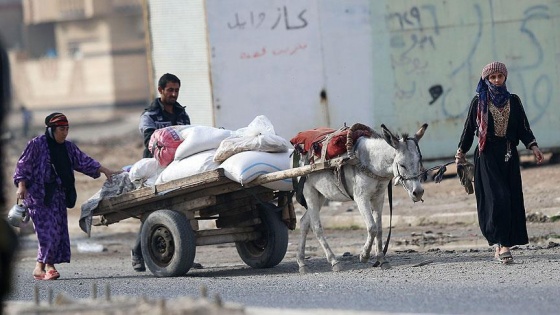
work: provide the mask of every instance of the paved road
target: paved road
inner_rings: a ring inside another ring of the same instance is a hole
[[[200,297],[200,287],[206,287],[211,298],[218,294],[224,301],[238,303],[245,306],[248,313],[259,308],[286,309],[330,309],[352,314],[362,311],[398,314],[412,313],[443,314],[558,314],[560,307],[558,279],[560,279],[560,247],[544,249],[533,246],[513,250],[516,264],[506,266],[493,261],[492,254],[484,244],[469,246],[469,249],[453,250],[436,250],[437,244],[428,250],[410,246],[397,251],[398,245],[388,252],[393,268],[387,271],[357,262],[357,257],[363,238],[363,231],[347,230],[328,231],[335,253],[341,257],[344,271],[336,273],[332,272],[316,242],[310,237],[307,252],[312,273],[300,275],[294,258],[297,242],[297,232],[291,232],[288,252],[283,262],[271,269],[251,269],[241,262],[232,244],[198,247],[197,260],[205,268],[190,270],[185,277],[169,278],[156,278],[148,273],[136,273],[130,268],[128,250],[135,233],[115,233],[90,239],[74,237],[72,263],[58,266],[63,278],[56,281],[36,282],[29,276],[34,266],[35,242],[33,236],[24,240],[15,271],[14,290],[9,299],[13,301],[33,301],[34,285],[38,287],[42,304],[47,305],[48,291],[52,291],[54,296],[63,293],[73,299],[90,299],[92,287],[96,283],[100,298],[105,295],[105,285],[110,287],[111,296],[137,297],[143,296],[157,300],[162,298],[172,300],[181,297]],[[99,253],[84,253],[75,249],[80,242],[92,242],[103,245],[106,250]],[[396,238],[406,238],[408,232],[396,229]]]

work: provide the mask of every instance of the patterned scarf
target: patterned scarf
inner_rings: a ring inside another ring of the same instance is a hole
[[[505,82],[502,86],[495,86],[486,79],[480,79],[476,91],[479,95],[478,102],[477,117],[476,119],[478,127],[479,151],[483,152],[486,142],[487,131],[488,123],[488,106],[490,102],[499,108],[503,108],[507,103],[510,97],[510,93],[507,89]]]

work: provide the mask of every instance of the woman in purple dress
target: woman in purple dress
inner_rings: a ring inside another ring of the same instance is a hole
[[[45,134],[30,140],[17,163],[13,179],[17,189],[17,198],[23,201],[29,210],[29,214],[33,222],[38,241],[38,253],[36,266],[33,272],[34,278],[38,280],[54,280],[61,277],[54,265],[60,263],[69,263],[71,255],[67,219],[67,208],[75,207],[76,197],[74,170],[94,178],[98,178],[102,172],[109,180],[112,175],[120,172],[112,171],[84,153],[74,144],[66,139],[69,129],[69,125],[66,116],[60,113],[52,113],[45,118],[46,129]]]

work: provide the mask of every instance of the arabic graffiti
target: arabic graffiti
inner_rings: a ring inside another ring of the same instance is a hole
[[[287,6],[278,7],[274,13],[263,11],[236,12],[234,15],[234,22],[227,22],[227,27],[231,30],[242,30],[253,29],[268,28],[271,30],[276,30],[282,23],[286,30],[298,30],[307,27],[309,23],[305,16],[307,9],[302,9],[291,12]]]
[[[431,5],[424,5],[419,8],[415,6],[404,12],[399,12],[389,13],[387,17],[389,28],[393,30],[390,42],[392,48],[400,49],[404,49],[399,58],[406,58],[408,53],[416,49],[430,48],[435,49],[436,45],[433,37],[439,35],[439,26],[435,6]],[[424,26],[422,15],[423,11],[429,15],[427,19],[431,25],[428,27]]]
[[[422,55],[432,53],[437,50],[435,38],[439,35],[439,24],[436,13],[436,9],[434,5],[424,5],[419,7],[414,6],[405,11],[389,13],[386,17],[389,29],[391,29],[390,45],[392,49],[391,62],[394,69],[396,69],[396,76],[403,75],[425,75],[429,64],[429,55],[425,57]],[[394,97],[397,99],[408,99],[415,96],[417,87],[414,81],[407,84],[408,80],[398,79],[400,84],[395,86],[395,92]],[[408,87],[400,87],[405,84]]]
[[[417,29],[421,32],[423,32],[424,28],[422,20],[421,11],[427,11],[430,15],[432,19],[431,22],[435,32],[435,34],[439,34],[439,27],[436,13],[436,9],[434,5],[424,5],[419,8],[414,6],[407,11],[403,12],[395,12],[388,15],[388,20],[396,19],[399,24],[401,30],[404,30],[408,28],[408,26],[413,29]]]
[[[477,1],[470,5],[465,5],[460,15],[470,17],[471,27],[462,29],[462,37],[451,46],[448,39],[457,39],[450,33],[456,33],[457,29],[440,27],[439,20],[449,21],[448,10],[442,10],[447,16],[438,16],[438,7],[432,5],[412,6],[407,9],[390,12],[386,15],[386,24],[390,31],[391,62],[395,73],[394,96],[397,106],[410,106],[410,99],[425,100],[425,104],[442,114],[444,118],[463,119],[468,107],[464,105],[473,97],[476,83],[472,78],[476,78],[479,71],[481,56],[487,56],[491,59],[500,60],[515,60],[508,65],[509,75],[508,82],[513,82],[508,87],[521,96],[530,121],[533,125],[546,116],[546,112],[557,97],[556,92],[557,79],[553,77],[553,72],[547,72],[546,62],[554,62],[557,58],[550,49],[550,36],[540,31],[549,24],[552,14],[548,5],[532,2],[518,11],[521,16],[512,16],[507,19],[508,35],[517,31],[516,40],[504,46],[504,38],[487,38],[504,27],[504,21],[494,21],[492,16],[487,16],[493,12],[492,2]],[[453,67],[443,73],[441,62],[447,62]],[[471,11],[465,11],[469,6]],[[521,45],[522,49],[516,50]]]
[[[282,56],[280,55],[290,56],[295,54],[307,48],[307,44],[303,43],[300,43],[293,46],[287,46],[280,48],[268,49],[264,46],[260,49],[256,51],[252,52],[242,52],[240,55],[240,59],[254,59],[263,57],[267,56]]]

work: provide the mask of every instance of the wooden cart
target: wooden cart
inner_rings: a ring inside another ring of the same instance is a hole
[[[290,219],[289,206],[293,207],[289,192],[274,191],[261,185],[278,180],[300,176],[335,166],[341,160],[330,160],[325,162],[261,175],[245,186],[227,178],[221,168],[172,181],[167,183],[143,188],[112,197],[104,198],[93,212],[94,225],[109,225],[131,217],[141,218],[144,222],[141,231],[141,244],[144,260],[149,270],[157,277],[181,276],[187,273],[193,264],[197,246],[218,244],[234,242],[241,259],[249,266],[255,268],[266,268],[275,266],[281,262],[287,250],[288,240],[288,229],[286,222]],[[200,229],[199,221],[214,220],[216,228]],[[292,212],[292,220],[296,219]]]

